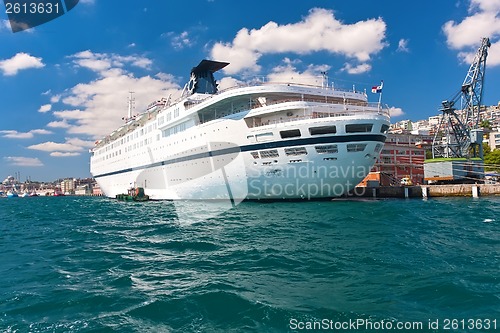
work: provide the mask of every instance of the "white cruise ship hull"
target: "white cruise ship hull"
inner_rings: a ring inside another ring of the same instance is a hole
[[[108,137],[92,150],[91,171],[106,196],[114,197],[132,187],[143,187],[147,195],[153,200],[229,200],[233,201],[271,199],[312,199],[344,196],[363,180],[373,166],[382,148],[389,123],[388,112],[378,105],[370,107],[366,101],[353,99],[367,95],[350,93],[354,103],[346,103],[346,94],[328,88],[278,85],[269,85],[234,89],[196,100],[189,107],[187,103],[173,105],[148,115],[148,120],[126,124],[118,135]],[[260,105],[252,105],[252,101],[260,101]],[[344,97],[339,104],[339,95]]]

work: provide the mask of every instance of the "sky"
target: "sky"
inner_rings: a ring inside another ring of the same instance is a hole
[[[20,175],[20,180],[51,181],[61,178],[89,178],[89,150],[95,142],[121,125],[127,113],[127,99],[130,91],[134,92],[136,113],[142,112],[149,103],[162,97],[177,97],[189,78],[190,70],[205,58],[231,63],[215,75],[222,88],[235,80],[246,81],[257,77],[267,80],[279,80],[320,78],[322,72],[328,72],[328,81],[336,88],[366,90],[370,101],[376,102],[380,96],[371,93],[371,87],[383,81],[382,102],[390,108],[393,122],[408,119],[415,121],[439,114],[440,101],[451,98],[458,92],[483,37],[489,37],[491,42],[486,68],[483,105],[497,105],[500,99],[500,0],[409,1],[391,0],[380,1],[284,0],[263,1],[195,0],[190,1],[126,0],[80,0],[76,7],[50,22],[16,33],[12,32],[3,2],[0,10],[0,181],[10,175]]]

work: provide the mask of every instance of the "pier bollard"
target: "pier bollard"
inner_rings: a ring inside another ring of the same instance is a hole
[[[427,198],[428,196],[428,187],[421,187],[422,191],[422,196],[423,198]]]
[[[409,191],[408,187],[405,187],[404,190],[404,194],[405,198],[409,198]]]
[[[479,187],[477,185],[473,185],[472,188],[472,196],[475,198],[479,197]]]
[[[372,194],[373,198],[376,198],[376,188],[372,188]]]

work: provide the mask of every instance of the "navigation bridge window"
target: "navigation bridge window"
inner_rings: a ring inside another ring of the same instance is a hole
[[[290,130],[280,131],[281,138],[287,138],[300,137],[301,135],[301,133],[299,129],[292,129],[294,130]]]
[[[333,134],[337,133],[336,132],[336,126],[321,126],[319,127],[313,127],[309,128],[309,131],[311,135]]]
[[[346,133],[358,133],[371,132],[373,125],[374,124],[347,124],[345,128]]]

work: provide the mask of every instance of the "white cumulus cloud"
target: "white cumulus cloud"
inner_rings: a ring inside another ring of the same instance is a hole
[[[162,97],[167,97],[172,94],[172,101],[179,97],[181,89],[171,74],[158,73],[153,76],[148,75],[140,77],[135,76],[131,71],[132,67],[148,70],[153,64],[150,59],[140,56],[126,56],[118,54],[98,53],[87,50],[74,54],[69,57],[77,68],[86,68],[96,72],[96,78],[87,82],[82,82],[57,95],[60,108],[58,109],[53,106],[51,111],[55,119],[48,123],[48,127],[65,129],[68,134],[74,136],[91,137],[95,140],[106,135],[123,124],[122,118],[127,116],[130,92],[134,92],[135,106],[134,113],[143,112],[149,103]],[[32,148],[63,152],[62,148],[67,146],[59,146],[53,142],[49,142],[41,146],[36,146]]]
[[[39,134],[43,135],[52,134],[52,132],[44,129],[35,129],[28,132],[19,132],[15,130],[0,130],[0,135],[1,135],[6,138],[15,139],[29,139],[34,138],[35,134]]]
[[[14,156],[7,156],[9,157],[4,157],[4,160],[10,165],[14,166],[33,167],[39,167],[45,165],[37,158],[24,157]]]
[[[74,137],[66,138],[64,143],[59,143],[51,141],[33,145],[26,147],[29,149],[41,151],[50,152],[50,156],[57,157],[67,157],[78,156],[89,148],[94,146],[94,141],[89,141]]]
[[[149,69],[152,64],[151,60],[145,57],[136,55],[124,56],[115,54],[99,53],[95,53],[87,50],[75,54],[69,57],[74,59],[73,62],[78,67],[83,67],[99,73],[103,76],[107,76],[114,73],[123,73],[123,68],[127,65],[132,65],[139,68]]]
[[[290,24],[280,25],[274,22],[270,22],[258,29],[251,29],[243,28],[236,35],[232,42],[219,42],[214,45],[211,51],[211,58],[228,61],[231,63],[223,70],[229,74],[233,74],[244,71],[251,71],[256,72],[260,70],[259,59],[266,54],[288,53],[307,54],[314,52],[323,51],[341,55],[358,62],[368,62],[372,56],[378,53],[386,46],[385,40],[386,23],[380,18],[361,21],[351,24],[347,24],[335,18],[333,11],[320,8],[310,10],[309,15],[299,22]]]
[[[47,112],[51,110],[52,106],[51,104],[47,104],[40,106],[40,107],[38,111],[39,112],[43,113]]]
[[[469,15],[460,22],[450,21],[446,22],[442,28],[447,39],[447,43],[450,48],[462,51],[457,55],[461,60],[467,63],[471,63],[479,45],[483,37],[488,37],[492,45],[489,50],[487,59],[488,65],[500,65],[500,0],[471,0],[469,10]]]
[[[396,117],[401,116],[405,114],[401,108],[394,107],[390,107],[389,110],[390,116],[392,117]]]
[[[46,65],[42,62],[42,58],[35,57],[23,52],[20,52],[13,56],[12,58],[0,61],[0,69],[5,76],[12,76],[17,74],[21,70],[32,68],[41,68]]]
[[[345,71],[350,74],[361,74],[370,71],[372,67],[370,64],[366,63],[364,63],[354,66],[349,63],[346,63],[342,69],[344,71]]]
[[[405,53],[409,52],[408,43],[409,41],[406,39],[400,39],[398,43],[398,46],[397,51],[400,52],[405,52]]]
[[[267,75],[267,82],[292,82],[304,84],[321,85],[323,81],[323,77],[322,73],[327,72],[331,67],[327,65],[309,65],[305,71],[301,72],[295,67],[300,61],[293,61],[288,58],[285,58],[282,65],[277,66],[273,68],[272,72]]]

